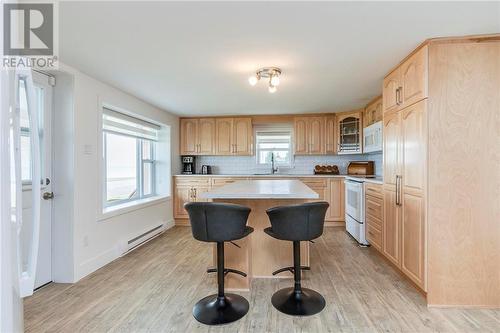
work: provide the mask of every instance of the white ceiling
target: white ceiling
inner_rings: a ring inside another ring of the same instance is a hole
[[[191,2],[62,2],[60,6],[60,60],[86,73],[168,111],[181,115],[264,114],[316,112],[338,112],[364,106],[367,101],[380,93],[383,76],[406,55],[423,40],[432,37],[500,32],[500,2],[479,3],[455,2],[433,3],[347,2],[212,2],[195,3]],[[251,88],[246,79],[257,69],[264,66],[277,66],[283,69],[282,82],[275,94],[268,93],[264,81]]]

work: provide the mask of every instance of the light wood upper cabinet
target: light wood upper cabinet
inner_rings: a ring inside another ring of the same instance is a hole
[[[295,140],[294,149],[294,153],[297,155],[303,155],[308,154],[308,130],[307,132],[308,124],[308,117],[294,117],[294,142]]]
[[[310,116],[306,117],[294,117],[294,151],[295,155],[319,155],[325,153],[325,117],[319,116]]]
[[[336,114],[337,147],[337,154],[356,154],[362,152],[362,116],[363,110],[357,110],[359,111],[354,111]]]
[[[401,142],[402,148],[401,165],[401,169],[403,191],[407,191],[420,196],[424,196],[425,177],[425,173],[427,162],[427,144],[426,111],[426,101],[421,101],[402,111]]]
[[[328,154],[335,154],[336,152],[336,127],[335,116],[333,115],[331,116],[327,116],[325,119],[325,153]]]
[[[181,146],[180,153],[183,155],[196,155],[198,148],[198,140],[197,136],[198,132],[198,119],[181,119],[180,122]]]
[[[213,118],[201,118],[198,122],[198,136],[197,134],[198,142],[198,155],[215,155],[215,130],[216,132],[215,119]]]
[[[252,122],[251,118],[233,118],[233,143],[234,147],[233,154],[238,155],[252,155]]]
[[[383,109],[384,113],[399,109],[399,99],[400,77],[400,70],[401,69],[397,68],[386,77],[384,78],[383,83]]]
[[[181,137],[180,148],[181,155],[214,155],[215,151],[215,118],[202,118],[198,119],[180,119],[180,133]]]
[[[232,155],[234,149],[232,136],[233,134],[233,118],[216,118],[216,155]]]
[[[309,120],[309,138],[308,136],[309,142],[309,154],[319,155],[320,154],[324,154],[325,152],[324,138],[325,134],[325,117],[310,117]]]
[[[364,128],[373,124],[374,123],[382,120],[382,113],[383,107],[382,96],[381,96],[376,99],[367,105],[363,113],[363,126]]]
[[[383,81],[383,103],[384,113],[396,110],[401,110],[414,103],[428,97],[428,47],[424,46],[412,55],[398,67],[391,72]]]
[[[427,87],[428,79],[427,81],[428,55],[428,49],[426,45],[420,49],[409,58],[400,66],[401,76],[401,100],[400,110],[427,97],[428,95]]]
[[[384,166],[383,171],[384,177],[383,177],[385,186],[390,185],[393,190],[395,190],[396,182],[396,175],[400,174],[399,166],[401,150],[400,146],[401,136],[401,115],[397,112],[392,112],[394,113],[384,115],[383,138],[383,164]]]
[[[252,155],[252,123],[251,118],[216,118],[216,155]]]

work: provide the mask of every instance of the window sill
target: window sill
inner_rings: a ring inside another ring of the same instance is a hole
[[[99,221],[101,221],[117,216],[125,214],[129,212],[144,208],[150,206],[169,201],[171,199],[170,196],[156,196],[133,201],[109,207],[104,208],[102,212],[98,218]]]

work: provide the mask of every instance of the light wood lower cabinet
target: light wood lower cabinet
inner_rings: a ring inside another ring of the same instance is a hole
[[[396,191],[389,190],[384,188],[384,195],[383,199],[384,203],[384,214],[383,237],[382,253],[395,265],[401,268],[401,244],[400,237],[401,223],[400,210],[398,205],[396,205]]]
[[[343,222],[345,219],[345,201],[344,194],[345,196],[344,182],[344,178],[331,178],[329,184],[329,201],[330,205],[326,218],[327,224],[330,224],[327,222]]]
[[[383,241],[383,236],[382,231],[384,230],[383,225],[383,194],[382,185],[369,183],[365,183],[365,208],[366,238],[371,245],[379,251],[382,251]]]
[[[184,204],[188,202],[192,201],[192,188],[188,186],[176,186],[174,193],[174,217],[178,219],[183,219],[181,218],[187,219],[188,215],[185,209],[184,208]]]
[[[424,198],[408,194],[404,194],[402,199],[403,203],[401,230],[401,270],[420,287],[425,289],[425,256],[426,251],[425,246],[426,230],[424,212]]]
[[[183,205],[188,202],[205,202],[208,200],[200,198],[200,194],[211,189],[210,184],[211,179],[208,177],[185,176],[183,177],[174,177],[174,202],[173,204],[174,216],[177,225],[189,225],[189,217]]]
[[[200,194],[214,188],[229,184],[239,180],[249,179],[263,179],[267,180],[276,179],[283,179],[285,178],[255,177],[238,177],[174,176],[174,217],[177,225],[189,225],[189,218],[187,213],[184,208],[185,202],[199,202],[207,200],[200,198]],[[298,178],[319,195],[318,201],[327,201],[330,205],[325,218],[325,226],[336,226],[343,225],[345,217],[344,214],[344,177],[338,177],[332,178],[326,177],[311,177]],[[293,177],[287,179],[298,179]]]

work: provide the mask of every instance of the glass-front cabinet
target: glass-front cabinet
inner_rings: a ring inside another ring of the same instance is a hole
[[[337,154],[356,154],[362,152],[362,110],[358,111],[345,113],[341,113],[337,115]]]

